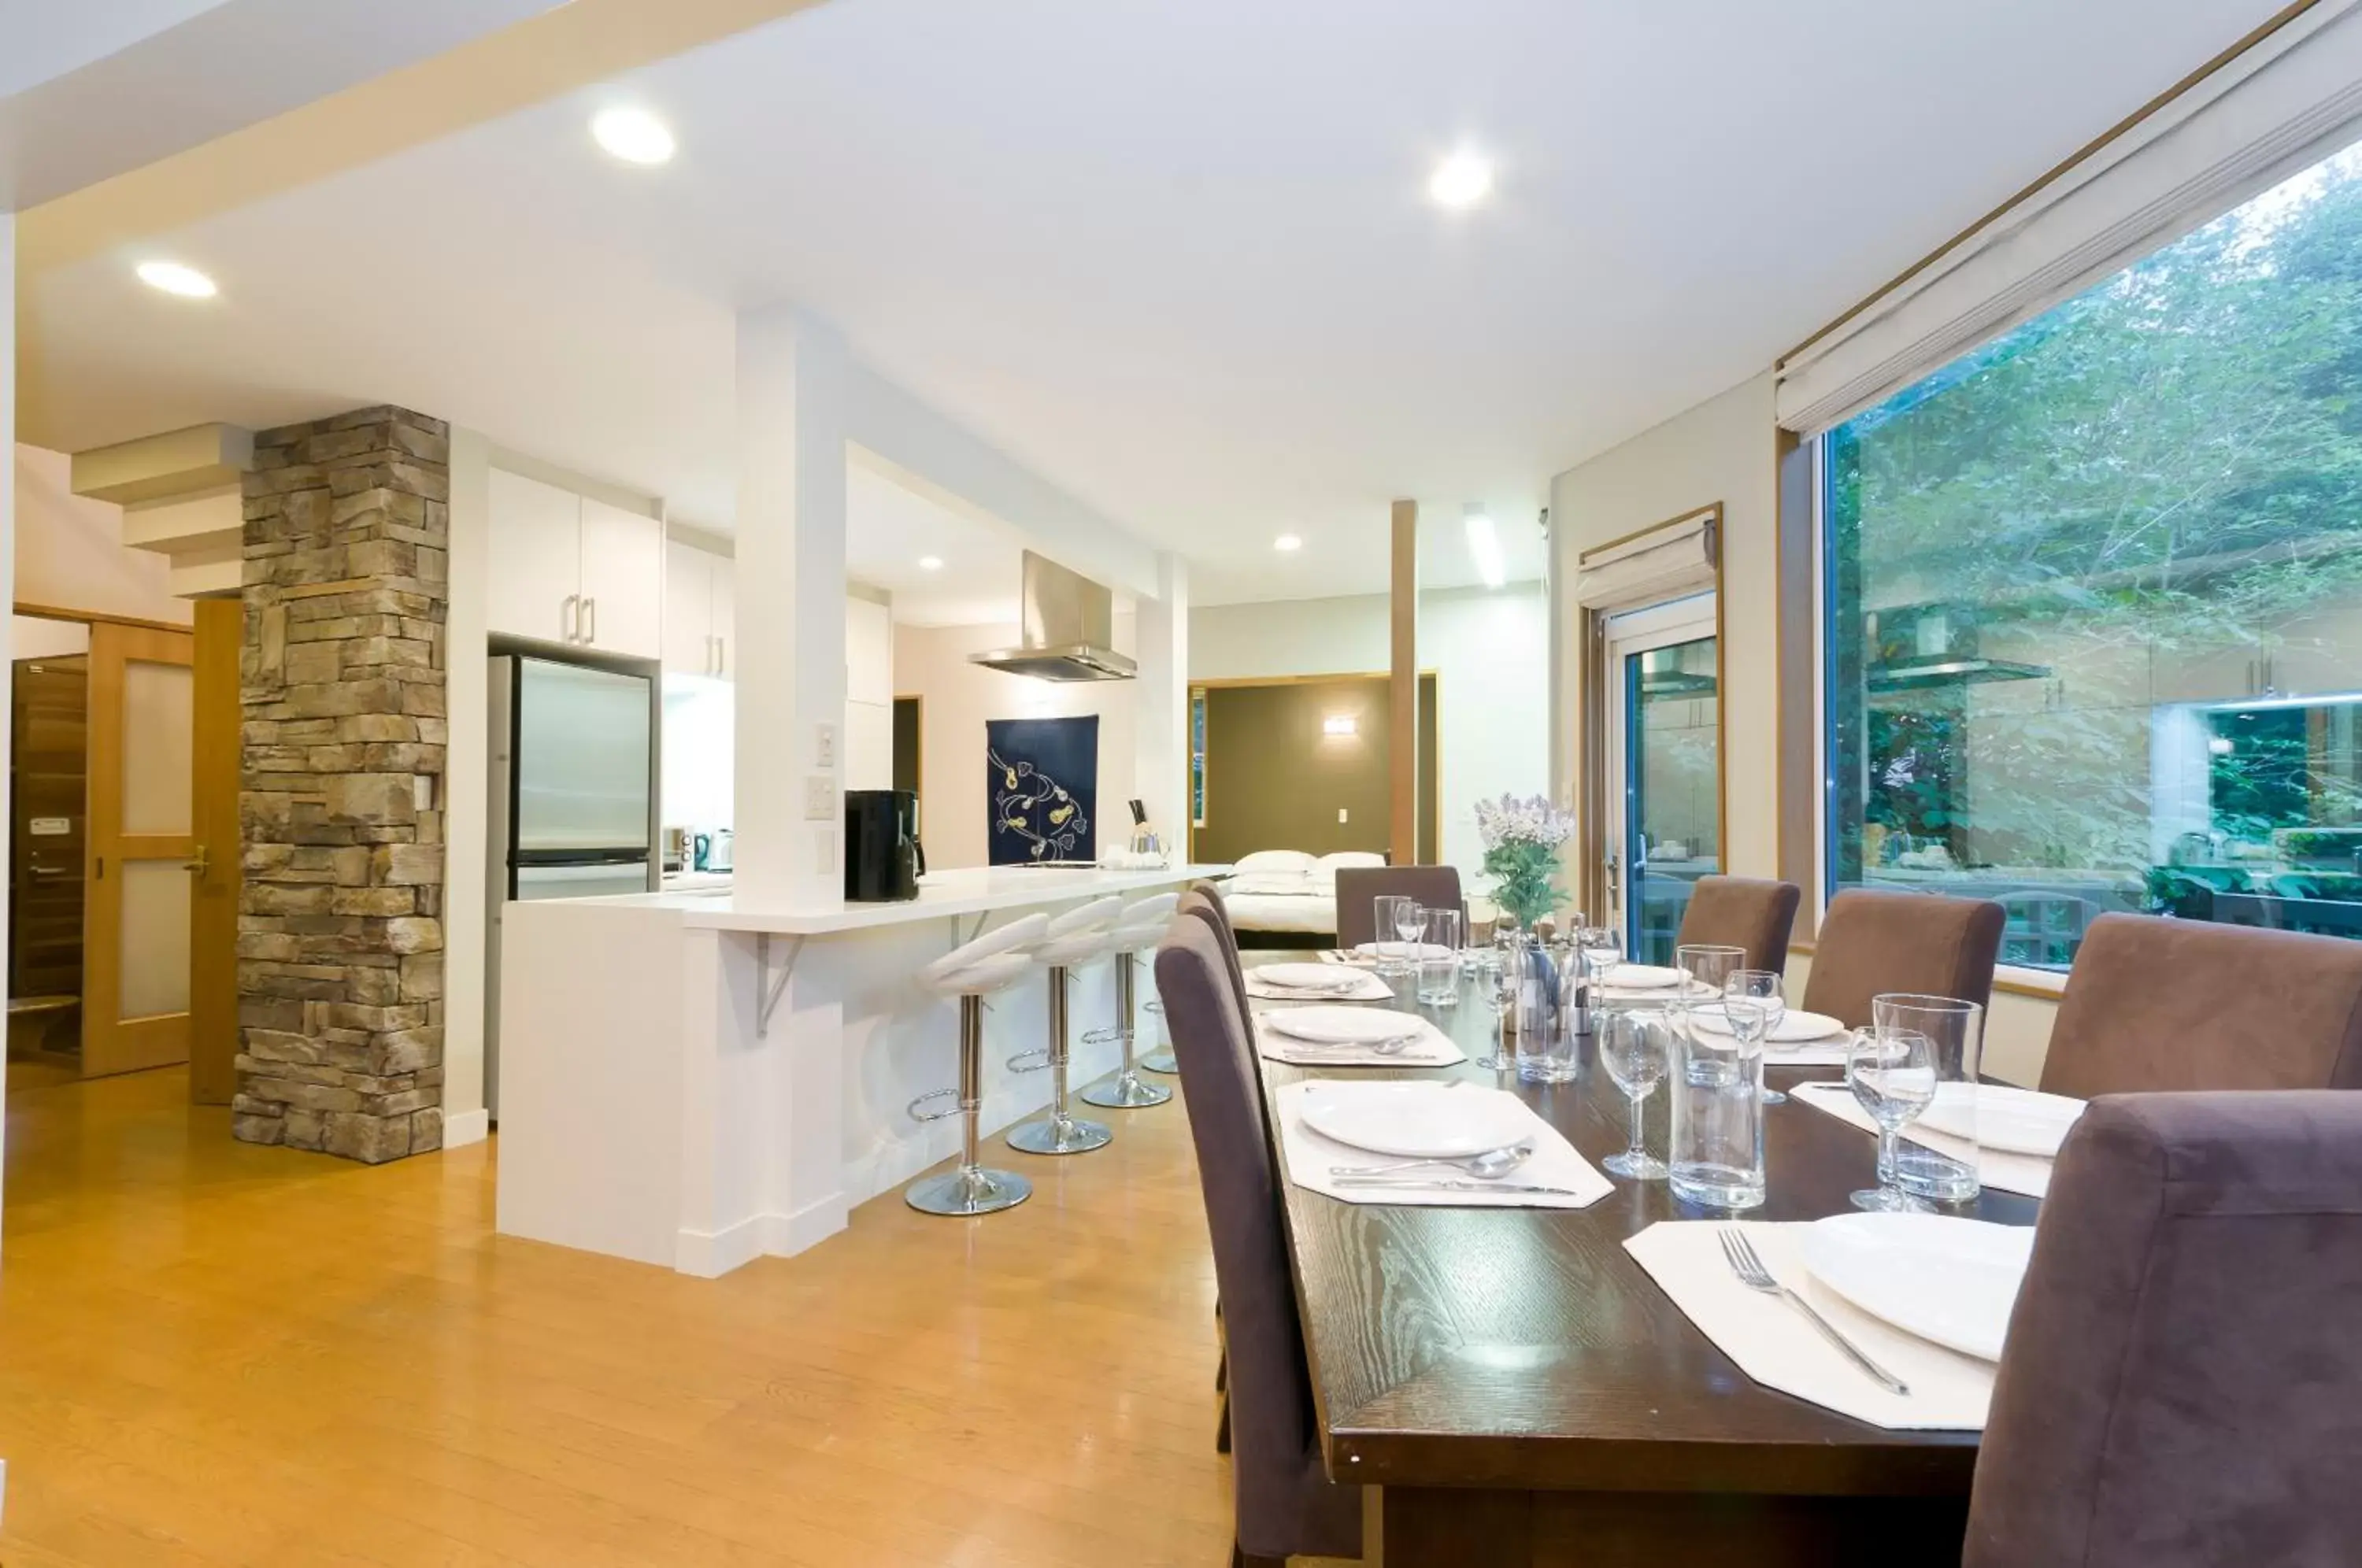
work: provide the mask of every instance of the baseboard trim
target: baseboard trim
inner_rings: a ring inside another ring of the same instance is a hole
[[[490,1126],[489,1110],[479,1109],[471,1111],[447,1114],[444,1123],[443,1147],[447,1150],[482,1142],[488,1138]]]
[[[716,1278],[764,1255],[793,1256],[846,1228],[851,1205],[842,1192],[815,1201],[790,1214],[767,1212],[751,1216],[712,1233],[683,1229],[677,1233],[676,1271],[702,1278]]]

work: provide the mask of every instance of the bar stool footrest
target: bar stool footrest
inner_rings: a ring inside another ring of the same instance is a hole
[[[955,1088],[943,1088],[925,1093],[911,1100],[906,1107],[906,1113],[914,1121],[924,1122],[946,1119],[960,1112],[959,1091]],[[922,1109],[938,1101],[947,1102],[940,1109]]]

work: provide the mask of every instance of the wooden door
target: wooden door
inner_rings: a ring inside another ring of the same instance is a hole
[[[491,631],[557,643],[576,641],[580,632],[580,502],[571,491],[496,468],[490,473],[487,598],[487,624]]]
[[[580,503],[581,591],[586,601],[583,640],[600,651],[651,658],[662,657],[662,526],[655,519],[585,497]]]
[[[239,656],[243,638],[244,605],[234,597],[199,601],[195,606],[193,824],[197,843],[191,885],[190,1091],[193,1103],[227,1105],[234,1097],[238,1032],[237,959],[237,918],[242,878],[239,808],[242,712],[239,687]]]
[[[194,637],[185,633],[99,622],[92,627],[89,693],[89,790],[84,944],[83,1076],[95,1077],[182,1062],[189,1056],[192,922],[189,872],[198,846],[194,830]]]
[[[8,998],[19,1005],[53,999],[61,1011],[73,1006],[83,993],[83,868],[85,857],[87,657],[79,653],[15,660],[10,757],[11,848]]]

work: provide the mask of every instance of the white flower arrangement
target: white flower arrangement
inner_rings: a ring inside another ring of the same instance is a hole
[[[1474,809],[1485,855],[1483,868],[1494,877],[1493,900],[1521,924],[1530,927],[1562,902],[1562,893],[1555,880],[1558,849],[1576,832],[1576,818],[1557,809],[1542,795],[1522,798],[1505,793],[1498,801],[1479,801]]]
[[[1506,793],[1496,801],[1479,800],[1473,807],[1483,844],[1488,852],[1504,844],[1530,844],[1553,850],[1574,835],[1578,822],[1573,814],[1557,810],[1543,795],[1521,798]]]

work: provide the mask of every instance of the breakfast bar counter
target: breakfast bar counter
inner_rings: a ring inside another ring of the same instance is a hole
[[[915,1122],[905,1110],[911,1099],[955,1083],[955,1008],[916,984],[922,966],[1004,919],[1110,896],[1146,897],[1228,868],[1183,867],[1142,869],[1010,867],[944,870],[923,878],[916,900],[888,903],[758,900],[734,889],[506,904],[503,908],[497,1058],[498,1231],[715,1276],[761,1255],[798,1253],[842,1229],[854,1204],[895,1187],[958,1149],[955,1121]],[[988,1017],[984,1129],[995,1132],[1047,1105],[1048,1077],[1007,1073],[1001,1059],[1046,1043],[1046,980],[1032,978],[996,998]],[[1116,1022],[1111,963],[1076,969],[1069,999],[1076,1082],[1115,1069],[1119,1047],[1084,1045],[1085,1032]]]

